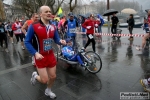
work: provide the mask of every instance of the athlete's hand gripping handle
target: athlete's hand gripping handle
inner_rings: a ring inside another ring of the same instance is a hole
[[[62,45],[66,45],[66,41],[61,39],[60,42]]]

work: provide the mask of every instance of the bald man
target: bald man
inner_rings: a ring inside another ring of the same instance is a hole
[[[36,71],[32,73],[31,82],[32,85],[35,85],[36,81],[38,81],[44,84],[47,84],[47,88],[45,90],[45,95],[49,96],[53,99],[57,97],[56,96],[51,90],[51,88],[56,78],[56,61],[52,48],[52,40],[56,41],[54,42],[60,45],[61,44],[66,44],[66,41],[60,39],[57,31],[55,27],[55,26],[50,24],[51,15],[51,11],[49,7],[47,6],[43,6],[39,8],[40,17],[41,17],[39,21],[30,25],[28,29],[26,37],[25,42],[26,47],[30,53],[34,56],[36,66],[38,73],[38,75]],[[36,43],[33,43],[32,45],[32,39],[35,35],[36,39]]]

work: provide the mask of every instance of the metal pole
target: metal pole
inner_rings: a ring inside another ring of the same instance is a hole
[[[107,0],[107,10],[111,9],[110,8],[110,5],[109,7],[110,3],[109,0]],[[110,21],[109,15],[108,17],[108,21]]]
[[[110,33],[110,17],[108,15],[108,33]],[[107,10],[111,9],[110,8],[110,4],[109,0],[107,0]]]

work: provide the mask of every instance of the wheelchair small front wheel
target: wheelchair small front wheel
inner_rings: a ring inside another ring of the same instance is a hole
[[[89,72],[94,74],[99,72],[101,70],[102,66],[102,61],[99,55],[99,54],[96,53],[92,51],[87,51],[89,52],[86,52],[84,56],[87,58],[88,58],[89,61],[91,61],[91,63],[87,63],[87,66],[86,67]]]

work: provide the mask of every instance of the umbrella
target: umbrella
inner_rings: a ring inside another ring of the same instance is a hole
[[[150,9],[148,9],[144,10],[148,13],[148,12]]]
[[[128,8],[126,8],[121,11],[122,13],[131,14],[136,14],[137,13],[134,9]]]
[[[118,13],[118,11],[114,9],[108,9],[110,10],[106,10],[103,15],[104,16],[109,16],[115,13]]]

